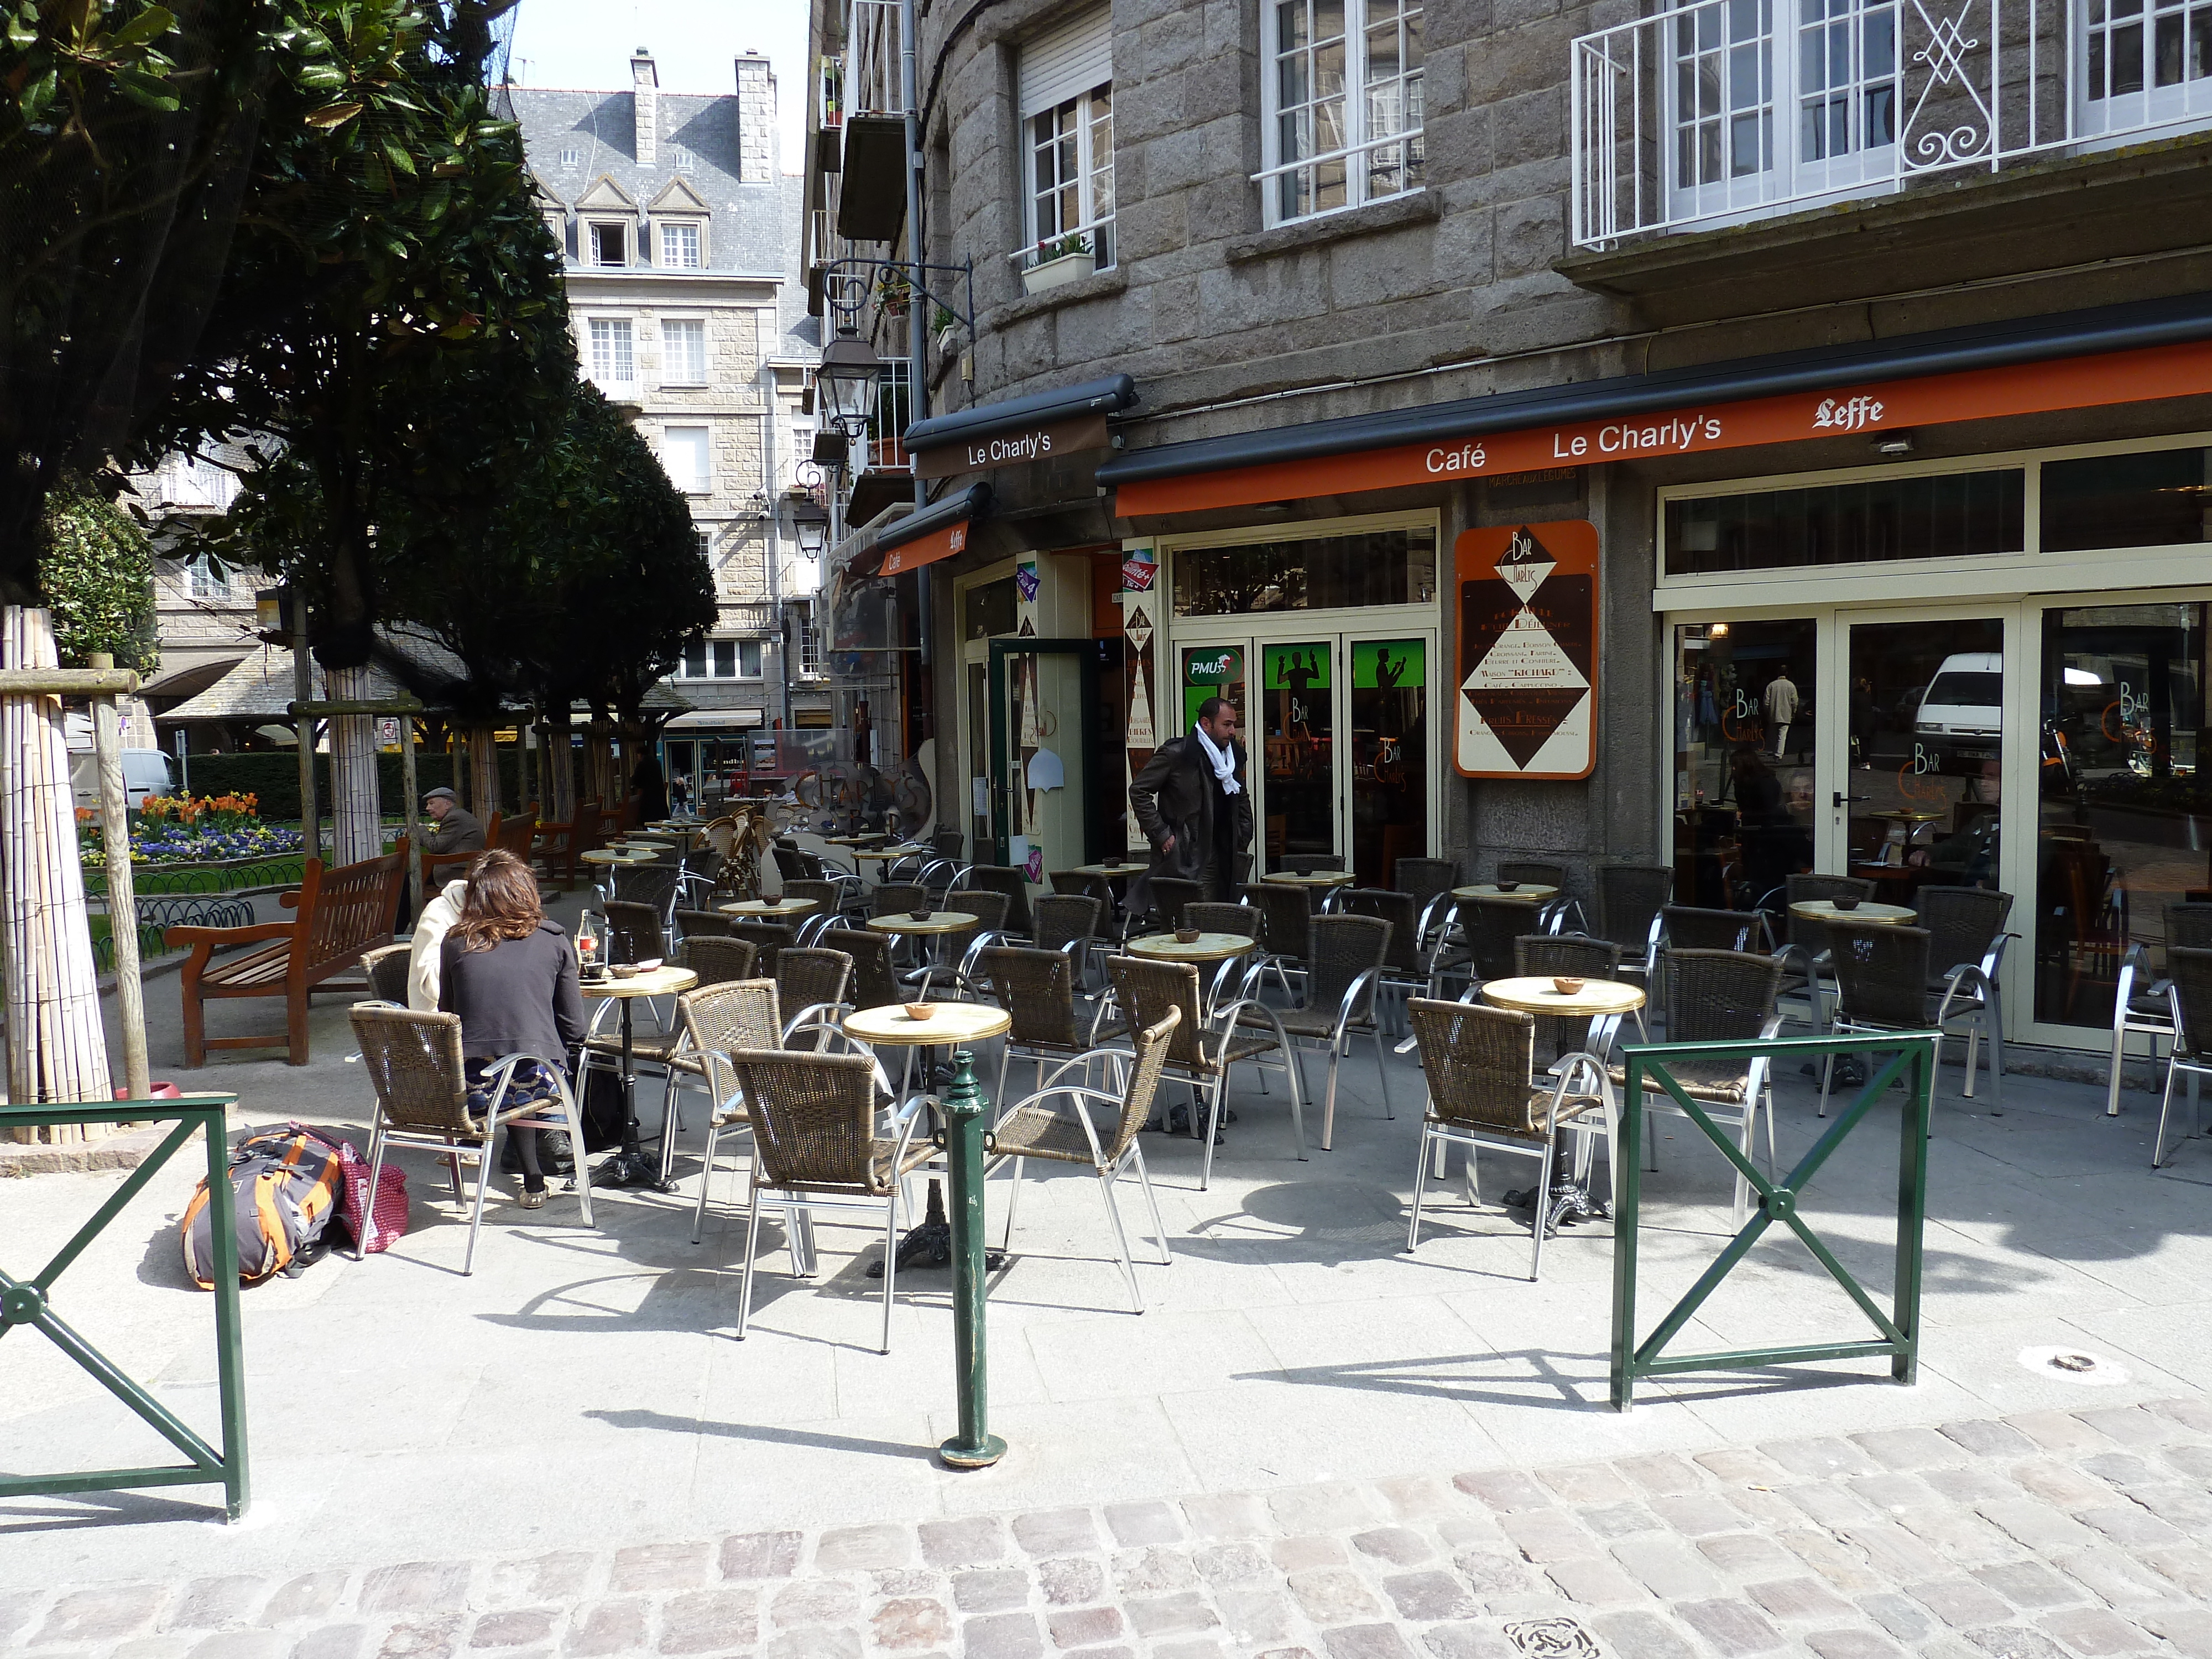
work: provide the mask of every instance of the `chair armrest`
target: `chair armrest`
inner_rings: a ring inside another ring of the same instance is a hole
[[[1238,1028],[1242,1013],[1248,1009],[1256,1010],[1265,1017],[1266,1023],[1273,1030],[1279,1046],[1287,1060],[1291,1053],[1289,1041],[1275,1010],[1256,998],[1242,998],[1214,1012],[1214,1018],[1218,1025],[1221,1053],[1224,1054]],[[1218,1065],[1222,1062],[1218,1055],[1213,1062]],[[1203,1036],[1201,1033],[1200,1042],[1202,1053]]]
[[[1009,1104],[994,1121],[994,1130],[1016,1112],[1050,1097],[1065,1097],[1076,1103],[1079,1109],[1071,1115],[1083,1127],[1095,1163],[1103,1163],[1103,1153],[1096,1127],[1086,1110],[1080,1109],[1085,1103],[1094,1101],[1118,1112],[1123,1101],[1101,1091],[1070,1085],[1040,1089]],[[1004,1152],[994,1154],[1001,1158],[1017,1155]]]
[[[1595,1055],[1587,1051],[1579,1051],[1562,1057],[1552,1069],[1557,1073],[1559,1079],[1553,1089],[1552,1103],[1554,1112],[1571,1091],[1577,1078],[1587,1076],[1592,1086],[1586,1091],[1602,1098],[1609,1085],[1609,1077],[1603,1065]]]
[[[297,936],[297,921],[278,921],[224,928],[194,926],[176,926],[164,929],[164,945],[175,946],[189,945],[217,947],[292,938]]]
[[[284,890],[278,894],[278,902],[282,908],[296,910],[300,902],[301,890],[295,887]]]
[[[1785,1023],[1784,1017],[1778,1013],[1771,1016],[1762,1024],[1759,1041],[1771,1041],[1778,1036]]]
[[[783,1025],[781,1037],[783,1045],[787,1047],[790,1036],[803,1024],[825,1026],[843,1035],[842,1025],[836,1023],[836,1017],[849,1008],[848,1004],[823,1002],[805,1006]]]
[[[1373,995],[1382,971],[1378,967],[1360,970],[1347,987],[1341,1000],[1335,1024],[1335,1037],[1340,1042],[1348,1024],[1354,1016],[1364,997],[1368,1005],[1368,1011],[1371,1015]]]

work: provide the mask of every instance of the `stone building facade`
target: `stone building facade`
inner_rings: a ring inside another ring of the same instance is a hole
[[[2212,46],[2050,8],[1995,21],[1982,0],[1858,5],[1361,0],[1016,0],[978,12],[926,9],[916,43],[921,222],[875,214],[852,128],[905,110],[877,68],[896,6],[817,3],[808,268],[906,250],[974,270],[975,322],[933,346],[922,417],[903,434],[935,504],[849,538],[833,584],[904,586],[930,620],[933,684],[915,736],[935,738],[937,798],[978,854],[1050,870],[1140,843],[1123,810],[1128,773],[1217,692],[1245,708],[1267,869],[1332,860],[1382,887],[1407,856],[1448,858],[1468,881],[1515,861],[1552,866],[1594,926],[1608,867],[1662,870],[1679,902],[1788,921],[1791,878],[1844,873],[1906,905],[1937,885],[2013,895],[2002,981],[2015,1038],[2106,1045],[2121,961],[2164,946],[2164,907],[2209,890],[2196,751],[2205,731],[2212,458],[2212,258],[2198,232],[2212,187]],[[1040,790],[1029,763],[1049,749],[1068,781]],[[1084,706],[1085,743],[1053,738]]]
[[[563,249],[571,315],[584,373],[629,414],[684,495],[714,573],[720,607],[717,626],[689,652],[672,686],[692,708],[668,728],[670,769],[701,781],[724,777],[751,756],[754,732],[826,719],[826,688],[813,645],[819,562],[803,554],[777,511],[792,489],[811,480],[811,426],[801,410],[805,365],[818,355],[819,339],[796,280],[800,180],[777,165],[775,80],[765,58],[738,58],[731,94],[710,96],[662,92],[653,56],[641,48],[628,64],[629,87],[603,93],[517,86],[512,97],[546,221]]]

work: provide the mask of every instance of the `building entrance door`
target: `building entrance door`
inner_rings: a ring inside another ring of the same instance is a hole
[[[1433,836],[1431,668],[1437,655],[1432,630],[1316,630],[1309,617],[1270,631],[1181,639],[1176,651],[1182,732],[1194,726],[1199,708],[1211,696],[1222,696],[1238,709],[1249,750],[1257,836],[1255,867],[1263,872],[1304,867],[1345,867],[1365,886],[1390,886],[1397,858],[1427,854]]]
[[[1094,861],[1106,851],[1094,811],[1100,786],[1096,640],[1019,638],[992,641],[988,662],[992,826],[996,862],[1027,870],[1031,883],[1048,886],[1049,872]]]

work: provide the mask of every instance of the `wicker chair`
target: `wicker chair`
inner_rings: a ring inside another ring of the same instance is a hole
[[[737,1335],[743,1340],[749,1321],[762,1200],[769,1196],[790,1210],[849,1209],[882,1212],[884,1227],[883,1319],[879,1352],[889,1352],[904,1177],[934,1155],[927,1135],[916,1136],[926,1117],[924,1096],[914,1096],[892,1116],[893,1137],[878,1137],[874,1129],[879,1105],[890,1099],[890,1085],[872,1057],[863,1054],[817,1054],[773,1049],[738,1049],[728,1054],[738,1090],[743,1096],[755,1143]],[[797,1258],[798,1229],[792,1230],[795,1267],[802,1267]]]
[[[695,1210],[692,1243],[700,1243],[718,1142],[723,1129],[749,1127],[749,1118],[728,1055],[738,1049],[780,1048],[783,1043],[778,994],[773,979],[748,979],[726,981],[693,990],[678,1000],[684,1044],[672,1058],[670,1091],[696,1087],[706,1092],[708,1109],[699,1192]],[[664,1185],[668,1173],[670,1137],[664,1137]]]
[[[1659,973],[1665,981],[1669,1042],[1729,1042],[1770,1040],[1778,1034],[1784,1020],[1776,1006],[1785,969],[1776,957],[1724,951],[1668,949],[1660,958]],[[1668,1065],[1679,1085],[1717,1124],[1737,1127],[1739,1150],[1750,1157],[1756,1119],[1765,1110],[1769,1176],[1775,1164],[1775,1138],[1769,1060],[1764,1055],[1738,1060],[1682,1060]],[[1647,1122],[1650,1123],[1649,1167],[1656,1168],[1656,1113],[1687,1114],[1648,1074],[1644,1080]],[[1750,1185],[1739,1171],[1735,1180],[1732,1225],[1741,1228],[1747,1212]],[[1626,1065],[1613,1061],[1608,1073],[1615,1086],[1626,1086]]]
[[[1668,905],[1661,910],[1662,939],[1668,948],[1729,951],[1765,954],[1773,950],[1766,913]]]
[[[2107,1115],[2118,1116],[2124,1043],[2128,1032],[2142,1032],[2150,1038],[2150,1058],[2155,1065],[2159,1040],[2172,1038],[2173,1028],[2170,980],[2154,976],[2148,946],[2139,942],[2130,945],[2123,960],[2116,988],[2107,1103]],[[2164,910],[2166,947],[2212,948],[2212,904],[2200,902],[2169,905]]]
[[[792,925],[743,917],[733,919],[730,936],[753,945],[756,952],[755,969],[763,975],[773,975],[780,952],[796,945],[796,928]]]
[[[1195,901],[1184,905],[1183,926],[1199,928],[1201,932],[1235,934],[1259,940],[1262,936],[1263,920],[1259,911],[1249,903],[1233,903],[1212,901]]]
[[[1247,1026],[1278,1029],[1290,1038],[1293,1057],[1300,1054],[1297,1042],[1326,1042],[1329,1058],[1321,1147],[1331,1151],[1339,1068],[1353,1035],[1365,1035],[1374,1046],[1385,1118],[1395,1118],[1389,1097],[1388,1063],[1376,1011],[1377,993],[1389,948],[1390,924],[1376,917],[1331,915],[1313,917],[1310,926],[1309,972],[1303,1006],[1287,1011],[1266,1010],[1264,1018],[1252,1012],[1261,1005],[1248,1002],[1238,1019]]]
[[[1566,869],[1563,865],[1545,861],[1519,860],[1503,860],[1498,866],[1493,880],[1498,883],[1512,882],[1526,884],[1547,886],[1564,891],[1566,885]]]
[[[781,1006],[797,1012],[793,1019],[806,1018],[823,1010],[841,1010],[848,1004],[854,960],[842,951],[818,948],[789,948],[778,952],[773,975],[778,986]]]
[[[411,944],[402,943],[380,946],[363,953],[361,958],[371,999],[404,1006],[408,1005],[410,970],[411,964]]]
[[[490,1093],[489,1110],[477,1117],[467,1110],[468,1091],[458,1014],[416,1012],[377,1001],[355,1004],[349,1012],[363,1066],[378,1097],[369,1146],[369,1191],[375,1193],[384,1157],[396,1146],[443,1152],[457,1198],[462,1195],[462,1154],[470,1152],[477,1161],[477,1176],[462,1273],[471,1274],[498,1135],[509,1128],[562,1129],[580,1152],[584,1145],[581,1115],[562,1067],[547,1067],[559,1082],[559,1103],[503,1104],[515,1068],[526,1056],[511,1054],[493,1062],[483,1077]],[[580,1154],[574,1178],[584,1225],[592,1225],[589,1171]]]
[[[1304,889],[1279,883],[1251,882],[1240,889],[1245,902],[1257,910],[1263,919],[1263,932],[1261,937],[1264,955],[1257,963],[1264,969],[1273,973],[1286,998],[1294,994],[1290,981],[1292,975],[1303,976],[1306,973],[1310,926],[1313,917],[1313,906]]]
[[[839,884],[830,881],[801,878],[784,883],[781,896],[787,899],[811,899],[818,908],[811,915],[836,916],[839,912],[842,894]]]
[[[2172,1030],[2160,1118],[2154,1145],[2153,1170],[2160,1169],[2166,1160],[2166,1131],[2176,1076],[2186,1072],[2189,1081],[2190,1138],[2199,1133],[2198,1109],[2199,1079],[2212,1071],[2212,949],[2170,944],[2167,952],[2167,993]]]
[[[679,942],[698,936],[729,937],[732,917],[718,911],[678,908],[673,914],[672,921]]]
[[[895,937],[878,931],[837,927],[829,930],[821,936],[821,948],[845,953],[854,963],[849,999],[855,1009],[879,1008],[909,1000],[901,988],[890,957]]]
[[[1785,971],[1781,994],[1785,998],[1802,994],[1806,998],[1809,1021],[1816,1030],[1826,1029],[1828,1005],[1833,995],[1833,976],[1825,921],[1796,915],[1792,906],[1830,900],[1840,896],[1870,902],[1875,894],[1875,883],[1865,878],[1800,872],[1786,876],[1781,891],[1782,911],[1780,953],[1784,959]]]
[[[1825,924],[1838,997],[1832,1027],[1838,1033],[1936,1030],[1940,1042],[1955,1019],[1969,1020],[1963,1092],[1968,1099],[1974,1095],[1978,1040],[1986,1036],[1990,1048],[1991,1109],[2001,1112],[2004,1042],[1995,988],[1978,964],[1963,964],[1931,982],[1930,933],[1924,928],[1837,919]],[[1833,1055],[1824,1061],[1818,1115],[1825,1117],[1833,1069]]]
[[[933,909],[949,908],[945,902],[948,893],[957,883],[962,872],[962,866],[951,860],[939,858],[924,862],[915,878],[929,890]]]
[[[963,872],[956,889],[963,894],[971,890],[1005,894],[1009,902],[1001,930],[1010,934],[1026,939],[1033,936],[1034,924],[1031,916],[1028,880],[1025,871],[1012,866],[975,864]],[[955,902],[951,908],[963,908],[967,907]]]
[[[1418,908],[1425,911],[1430,903],[1461,884],[1455,860],[1424,857],[1400,857],[1395,863],[1391,884],[1395,890],[1412,896]]]
[[[1121,1024],[1108,1022],[1109,1006],[1102,1000],[1086,1018],[1079,1012],[1076,1000],[1076,963],[1063,951],[1012,945],[989,945],[981,950],[976,972],[1012,1021],[1003,1044],[996,1098],[1006,1099],[1007,1074],[1012,1058],[1034,1059],[1037,1067],[1036,1089],[1047,1086],[1047,1065],[1053,1065],[1054,1079],[1069,1064],[1085,1064],[1085,1081],[1089,1082],[1088,1062],[1102,1054],[1098,1044],[1123,1036]]]
[[[1558,1131],[1577,1136],[1577,1168],[1587,1170],[1594,1138],[1602,1136],[1608,1148],[1608,1170],[1615,1167],[1614,1116],[1603,1071],[1593,1055],[1571,1055],[1554,1081],[1540,1079],[1534,1068],[1534,1016],[1476,1003],[1414,999],[1408,1006],[1428,1091],[1406,1249],[1415,1251],[1432,1155],[1441,1179],[1450,1145],[1467,1148],[1468,1197],[1479,1206],[1475,1152],[1481,1147],[1540,1159],[1530,1279],[1538,1279],[1546,1234],[1541,1208],[1552,1187]]]
[[[930,906],[931,901],[927,887],[919,883],[886,883],[878,884],[871,896],[869,913],[872,916],[897,915]]]
[[[1397,992],[1400,1005],[1413,994],[1433,994],[1433,955],[1422,925],[1421,902],[1416,896],[1398,890],[1352,888],[1343,892],[1342,904],[1345,914],[1373,917],[1385,921],[1390,927],[1389,946],[1382,976],[1383,988]]]
[[[1200,882],[1170,877],[1153,878],[1148,884],[1154,925],[1160,931],[1172,930],[1182,925],[1181,919],[1186,905],[1194,901],[1205,901],[1206,890]]]
[[[975,924],[961,931],[937,936],[932,964],[907,971],[902,979],[926,997],[941,984],[958,995],[981,997],[988,994],[978,983],[976,964],[981,949],[1006,940],[1006,918],[1010,902],[1003,893],[980,889],[957,891],[948,895],[947,908],[977,917]]]
[[[674,863],[654,863],[610,866],[611,902],[619,901],[652,908],[664,930],[680,899],[680,867]]]
[[[1171,1253],[1139,1143],[1139,1133],[1150,1115],[1180,1013],[1172,1012],[1157,1024],[1132,1034],[1133,1060],[1120,1097],[1095,1089],[1060,1085],[1042,1088],[1007,1107],[993,1130],[994,1156],[1014,1162],[1003,1247],[1010,1250],[1025,1162],[1031,1159],[1086,1165],[1097,1173],[1132,1298],[1132,1311],[1141,1314],[1145,1310],[1127,1233],[1115,1196],[1115,1185],[1124,1167],[1133,1164],[1161,1254],[1160,1266],[1172,1265]],[[1092,1117],[1093,1103],[1111,1109],[1103,1131]],[[1065,1113],[1045,1103],[1063,1102]]]
[[[961,858],[963,848],[963,833],[956,829],[940,829],[932,835],[931,844],[939,857],[956,861]]]
[[[700,988],[753,978],[757,951],[752,940],[702,933],[685,939],[678,951],[684,965],[697,975]]]
[[[1623,956],[1620,945],[1582,934],[1524,934],[1514,941],[1515,972],[1517,976],[1577,977],[1587,980],[1618,980]],[[1549,1049],[1547,1063],[1591,1047],[1588,1040],[1590,1020],[1585,1016],[1538,1016],[1540,1052]],[[1641,1010],[1637,1014],[1640,1032],[1644,1030]]]
[[[1662,911],[1672,900],[1674,872],[1667,866],[1611,865],[1600,866],[1596,872],[1595,935],[1622,947],[1622,971],[1649,981],[1663,932]]]
[[[1261,1063],[1259,1056],[1274,1052],[1288,1079],[1297,1159],[1305,1161],[1301,1089],[1291,1042],[1275,1011],[1253,1000],[1239,1000],[1217,1010],[1211,1026],[1200,1018],[1199,970],[1194,965],[1115,956],[1106,963],[1116,1002],[1133,1030],[1157,1027],[1176,1012],[1165,1067],[1189,1085],[1194,1097],[1194,1127],[1204,1138],[1200,1190],[1208,1186],[1212,1154],[1230,1067],[1240,1062]],[[1203,1091],[1207,1102],[1202,1129],[1198,1125],[1197,1097]],[[1260,1017],[1257,1025],[1244,1025],[1242,1017],[1249,1011]]]
[[[1035,944],[1040,950],[1087,951],[1097,935],[1101,911],[1100,901],[1090,895],[1054,894],[1036,899],[1031,905]]]
[[[1105,878],[1085,874],[1073,869],[1048,872],[1048,881],[1055,896],[1098,896],[1099,885],[1104,882]]]
[[[1537,912],[1528,903],[1510,898],[1480,896],[1457,900],[1456,941],[1466,952],[1465,969],[1468,975],[1470,990],[1490,979],[1511,976],[1516,971],[1515,942],[1526,933]]]
[[[647,904],[619,899],[608,900],[603,907],[606,922],[606,960],[611,963],[632,963],[665,957],[667,951],[661,913]]]

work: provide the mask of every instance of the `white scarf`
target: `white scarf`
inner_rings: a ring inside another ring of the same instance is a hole
[[[1226,795],[1233,796],[1242,792],[1242,786],[1236,777],[1233,748],[1225,749],[1216,745],[1202,726],[1194,726],[1192,733],[1200,744],[1211,763],[1215,775]]]

